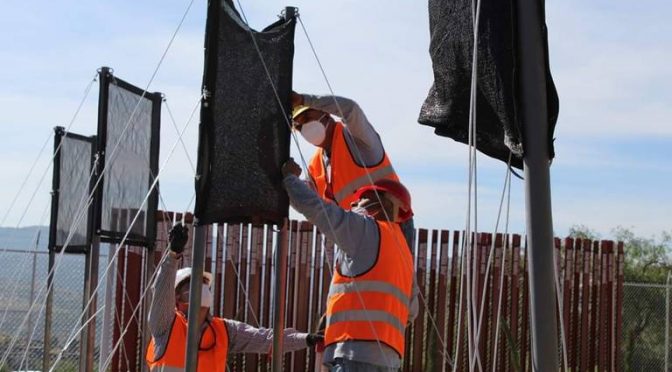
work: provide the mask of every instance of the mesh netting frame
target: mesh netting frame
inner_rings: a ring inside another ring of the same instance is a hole
[[[91,146],[91,155],[89,165],[89,172],[93,166],[96,152],[96,136],[86,136],[70,132],[66,132],[64,127],[54,127],[54,152],[52,184],[52,192],[48,250],[54,252],[61,252],[63,249],[63,245],[57,244],[58,217],[59,203],[59,191],[61,188],[61,144],[64,137],[84,142],[88,142]],[[86,224],[87,228],[86,239],[87,244],[81,245],[73,245],[69,244],[65,249],[65,253],[83,254],[88,252],[92,240],[93,209],[93,202],[88,208],[88,214]],[[92,185],[90,181],[89,186],[89,191]]]
[[[154,176],[158,174],[159,162],[160,128],[161,105],[163,98],[160,92],[148,92],[113,75],[112,69],[103,66],[99,71],[99,80],[100,88],[98,114],[97,154],[99,154],[97,173],[99,176],[105,168],[105,153],[107,141],[109,95],[110,84],[114,84],[122,89],[152,101],[152,110],[150,135],[149,180],[148,188],[154,181]],[[156,212],[158,208],[158,182],[147,201],[146,226],[146,233],[144,237],[129,231],[125,244],[152,248],[156,237]],[[100,242],[120,244],[127,232],[101,230],[102,218],[102,210],[104,186],[104,175],[103,175],[96,191],[96,196],[93,221],[95,233],[100,236]]]

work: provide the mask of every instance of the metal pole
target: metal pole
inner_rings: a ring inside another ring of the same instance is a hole
[[[85,262],[83,297],[82,296],[83,304],[83,308],[87,305],[89,297],[88,295],[90,292],[90,262],[91,250],[85,253]],[[87,338],[86,334],[88,327],[83,327],[80,332],[79,355],[79,371],[82,372],[86,371],[86,362],[87,344],[86,340]],[[86,317],[82,318],[82,323],[86,322]],[[88,310],[86,313],[88,314]]]
[[[554,274],[552,209],[551,205],[548,136],[548,126],[545,67],[544,26],[541,16],[543,12],[543,0],[517,0],[518,20],[517,24],[518,44],[518,55],[520,62],[520,94],[522,106],[521,115],[523,126],[524,148],[525,152],[524,161],[527,233],[529,272],[530,308],[532,351],[532,371],[558,371],[558,345],[556,307],[555,298]]]
[[[668,372],[669,370],[669,363],[670,345],[669,341],[670,325],[670,288],[672,276],[672,273],[668,273],[666,284],[666,288],[665,321],[665,371]]]
[[[100,248],[100,237],[96,234],[92,240],[91,249],[86,255],[86,265],[84,291],[84,307],[90,302],[87,312],[87,317],[81,321],[88,322],[86,326],[82,331],[80,341],[80,371],[84,371],[89,372],[93,371],[96,327],[97,293],[92,293],[98,281],[99,254]]]
[[[114,296],[116,272],[117,265],[113,264],[110,268],[110,271],[106,279],[104,304],[105,308],[103,312],[102,330],[100,340],[99,363],[98,371],[103,371],[103,366],[109,355],[111,350],[111,344],[113,336],[114,302]],[[108,244],[108,265],[110,265],[116,251],[116,245],[112,244]]]
[[[188,329],[186,355],[186,372],[196,372],[198,364],[198,355],[201,326],[198,322],[201,299],[201,294],[205,256],[206,235],[207,227],[199,225],[198,220],[194,217],[194,239],[192,253],[192,271],[190,281],[190,294],[188,314]]]
[[[274,329],[273,338],[272,363],[272,372],[278,372],[282,371],[283,363],[283,344],[285,304],[286,269],[287,265],[288,235],[289,222],[286,217],[279,233],[274,256],[275,265],[274,270],[275,281],[273,290],[274,296],[274,318],[273,325]]]
[[[55,253],[50,250],[49,253],[47,273],[48,273],[47,280],[47,288],[52,288],[47,293],[45,308],[45,326],[43,344],[43,371],[47,371],[50,369],[51,359],[51,343],[50,345],[51,337],[52,311],[53,305],[53,294],[54,290],[53,286],[53,272],[52,272],[54,265]]]
[[[30,297],[29,304],[32,304],[34,299],[35,284],[36,270],[36,264],[37,254],[36,250],[33,254],[32,270],[31,281]],[[33,314],[29,313],[28,324],[28,328],[26,329],[29,331],[27,332],[32,332],[33,328]],[[39,232],[38,234],[38,243],[39,241]],[[27,337],[31,337],[29,333]]]

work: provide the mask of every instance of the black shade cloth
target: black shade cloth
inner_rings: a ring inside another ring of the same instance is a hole
[[[520,117],[517,111],[518,95],[518,76],[515,1],[483,1],[481,6],[478,37],[477,118],[477,148],[488,156],[507,162],[510,150],[513,154],[512,165],[521,169],[524,149]],[[472,0],[429,0],[430,30],[431,35],[430,52],[433,64],[434,82],[422,107],[418,121],[422,124],[434,127],[437,135],[449,137],[463,143],[468,143],[469,113],[473,43]],[[544,23],[543,37],[546,54],[546,70],[549,134],[549,159],[554,158],[553,134],[558,114],[558,97],[549,69],[546,28]]]
[[[296,22],[295,18],[281,19],[260,32],[251,31],[271,76],[272,86],[256,49],[248,26],[243,23],[234,8],[226,1],[210,1],[207,20],[205,62],[203,85],[207,98],[202,102],[199,140],[195,214],[201,224],[230,222],[267,223],[279,224],[288,216],[289,200],[282,186],[281,165],[289,158],[290,132],[285,114],[289,115],[294,48],[293,41]],[[272,87],[276,88],[285,110],[279,104]]]
[[[152,246],[155,238],[155,219],[158,195],[156,188],[144,202],[158,169],[161,94],[148,92],[143,95],[143,90],[109,74],[101,80],[101,106],[103,111],[99,120],[99,140],[98,151],[104,154],[102,166],[106,168],[103,177],[99,202],[100,214],[98,229],[102,240],[119,243],[129,229],[128,243]],[[139,210],[139,215],[135,223],[131,226],[132,221]]]
[[[50,229],[49,250],[60,251],[67,243],[66,252],[71,253],[82,253],[88,251],[91,240],[91,214],[89,196],[92,163],[92,157],[95,152],[95,137],[86,137],[72,133],[66,133],[62,127],[55,127],[55,142],[54,146],[58,151],[54,159],[52,191],[52,207]]]

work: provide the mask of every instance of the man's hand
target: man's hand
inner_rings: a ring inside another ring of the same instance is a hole
[[[287,176],[292,174],[298,177],[299,176],[301,175],[302,171],[301,167],[292,159],[294,158],[291,158],[285,162],[282,166],[281,170],[283,177],[287,177]]]
[[[169,249],[173,252],[178,255],[182,253],[186,244],[188,240],[188,231],[187,227],[181,224],[177,224],[170,230],[169,235]]]
[[[292,90],[290,98],[291,107],[293,108],[304,104],[304,101],[303,96]]]
[[[324,335],[322,334],[318,334],[310,333],[312,334],[308,334],[306,338],[306,342],[309,347],[316,347],[316,349],[321,349],[317,351],[319,352],[323,351],[324,347]]]

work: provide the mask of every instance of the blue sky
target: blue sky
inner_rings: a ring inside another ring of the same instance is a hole
[[[668,20],[672,5],[665,1],[630,2],[623,0],[600,1],[556,0],[546,1],[550,43],[551,68],[560,97],[560,115],[555,134],[557,156],[551,169],[555,230],[564,235],[572,224],[585,224],[608,238],[611,228],[621,225],[647,236],[671,229],[672,129],[669,122],[672,115],[672,68],[672,25]],[[416,124],[418,112],[432,81],[426,1],[313,1],[240,0],[253,27],[259,29],[272,22],[285,5],[297,5],[335,92],[358,101],[376,127],[402,179],[412,191],[418,225],[432,228],[463,229],[466,210],[467,146],[434,135],[431,129]],[[67,125],[96,69],[103,65],[114,67],[116,76],[145,87],[189,1],[40,1],[32,2],[4,1],[0,7],[0,126],[0,164],[5,182],[0,183],[0,219],[4,214],[44,141],[51,136],[53,125]],[[164,92],[180,128],[185,124],[200,91],[203,60],[202,51],[206,1],[196,1],[149,90]],[[16,226],[25,210],[21,225],[42,224],[41,214],[49,202],[50,172],[40,187],[38,181],[49,161],[44,154],[4,225]],[[479,155],[479,230],[493,230],[505,173],[504,164]],[[168,209],[184,210],[193,192],[193,175],[184,152],[178,148],[161,178],[162,195]],[[326,86],[300,27],[296,32],[295,89],[301,92],[328,93]],[[71,131],[84,134],[95,133],[97,90],[95,85]],[[524,232],[523,182],[513,179],[510,230]],[[177,137],[164,109],[161,142],[163,163]],[[197,122],[189,126],[184,139],[194,160],[196,150]],[[38,196],[28,209],[28,200],[35,188]],[[302,143],[303,153],[310,154],[313,148]]]

